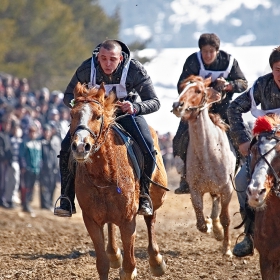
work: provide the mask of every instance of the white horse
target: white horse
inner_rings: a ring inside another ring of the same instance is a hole
[[[204,79],[198,76],[191,76],[182,83],[183,89],[179,97],[178,101],[173,103],[173,108],[172,112],[183,120],[188,121],[189,129],[189,143],[187,148],[186,167],[186,180],[189,184],[192,203],[196,214],[197,222],[197,228],[202,232],[210,232],[212,225],[215,238],[218,240],[223,240],[223,254],[231,257],[229,229],[230,222],[229,211],[229,205],[232,195],[236,161],[235,151],[231,145],[226,134],[227,125],[223,123],[219,115],[209,114],[208,109],[211,104],[221,100],[221,94],[209,86],[212,78]],[[211,219],[205,219],[203,212],[203,194],[210,193],[212,200],[212,206]]]

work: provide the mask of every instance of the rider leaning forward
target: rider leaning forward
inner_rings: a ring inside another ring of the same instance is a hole
[[[247,174],[247,167],[250,160],[249,150],[251,137],[250,133],[246,129],[246,125],[241,115],[250,111],[254,117],[264,116],[269,113],[275,113],[280,114],[280,46],[272,51],[269,58],[269,62],[272,72],[258,78],[250,89],[249,89],[233,101],[229,106],[227,112],[232,136],[234,140],[238,145],[240,153],[246,158],[246,164],[244,164],[235,178],[235,182],[240,208],[240,212],[243,219],[247,216],[245,220],[244,240],[234,246],[233,254],[239,257],[243,257],[252,254],[254,249],[253,243],[254,229],[254,212],[248,211],[249,209],[246,202],[246,192],[249,181],[249,174]],[[260,109],[256,106],[260,105]]]
[[[247,89],[248,84],[246,79],[238,64],[237,60],[231,55],[219,49],[220,47],[220,39],[216,34],[210,33],[206,33],[201,35],[198,41],[199,51],[192,54],[187,58],[184,64],[183,69],[178,82],[177,87],[179,95],[183,89],[180,86],[182,81],[192,75],[198,75],[204,78],[211,76],[212,80],[211,86],[222,93],[223,95],[221,102],[215,103],[210,107],[210,113],[219,113],[224,122],[228,123],[226,111],[234,93],[240,93]],[[189,188],[185,178],[186,174],[186,152],[189,139],[188,128],[188,122],[181,120],[177,131],[173,141],[173,154],[175,158],[175,162],[179,162],[182,168],[178,171],[181,175],[180,187],[175,190],[176,195],[177,194],[189,193]],[[182,167],[182,160],[184,165]]]
[[[104,82],[107,95],[112,89],[116,94],[118,100],[117,103],[121,112],[122,118],[118,118],[117,121],[137,142],[144,155],[144,175],[142,175],[140,182],[140,194],[141,194],[138,213],[142,215],[152,215],[152,207],[150,200],[146,197],[149,193],[149,185],[150,181],[146,178],[151,178],[155,165],[155,153],[153,140],[147,123],[143,116],[157,111],[160,107],[160,102],[156,94],[151,80],[143,66],[140,62],[130,57],[130,52],[127,46],[122,42],[115,40],[106,40],[95,48],[91,57],[84,61],[76,71],[67,87],[65,91],[63,100],[66,106],[71,107],[70,103],[74,97],[73,92],[77,83],[86,84],[90,87],[99,85]],[[74,203],[75,193],[75,188],[74,186],[75,178],[74,174],[69,171],[68,163],[70,152],[70,142],[71,138],[69,130],[66,136],[61,143],[60,160],[61,186],[61,194],[64,195],[66,186],[68,190],[67,194],[72,204],[72,213],[76,212]],[[55,215],[66,217],[71,216],[70,205],[68,199],[61,199],[60,203],[60,207],[56,207],[54,211]],[[135,101],[139,95],[141,101]],[[134,120],[130,115],[135,115]],[[143,137],[146,141],[140,141]],[[134,126],[136,121],[138,127]]]

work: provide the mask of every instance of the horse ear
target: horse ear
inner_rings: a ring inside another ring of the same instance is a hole
[[[209,77],[204,79],[204,83],[205,87],[210,87],[208,86],[212,83],[212,79],[211,76]]]
[[[79,82],[78,82],[75,87],[73,92],[74,94],[74,99],[75,99],[79,96],[80,96],[83,91],[83,87],[81,83]]]
[[[221,100],[221,93],[220,93],[214,89],[213,88],[209,88],[209,86],[206,90],[207,98],[207,103],[210,104],[208,103],[213,103],[217,102]]]
[[[116,102],[117,98],[116,94],[115,94],[112,90],[106,98],[105,96],[105,102],[108,103],[112,103]]]
[[[100,103],[103,103],[104,101],[105,96],[106,92],[104,85],[104,82],[102,82],[95,96],[98,98]]]

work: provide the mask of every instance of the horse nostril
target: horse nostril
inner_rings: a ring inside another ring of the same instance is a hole
[[[179,106],[179,102],[174,102],[172,106],[173,108],[173,109],[178,107]]]
[[[266,191],[265,187],[264,189],[261,190],[259,194],[260,195],[264,194]]]
[[[90,151],[91,147],[91,146],[88,142],[85,146],[85,151],[88,152]]]
[[[73,143],[71,147],[72,151],[76,151],[77,150],[77,146],[76,143]]]

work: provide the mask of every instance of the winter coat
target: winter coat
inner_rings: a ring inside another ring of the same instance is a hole
[[[229,106],[227,113],[230,124],[231,130],[231,134],[235,142],[239,145],[251,140],[251,133],[247,130],[242,118],[242,114],[249,112],[251,108],[251,104],[250,89],[249,89],[234,100]],[[270,73],[265,75],[258,78],[254,84],[253,91],[253,95],[257,106],[260,105],[262,110],[268,110],[280,108],[280,90],[274,80],[272,73]]]
[[[138,61],[131,58],[126,80],[126,90],[129,96],[126,100],[128,100],[133,103],[134,110],[136,115],[143,115],[152,113],[156,111],[160,108],[160,102],[155,92],[151,79],[142,64]],[[103,82],[106,84],[119,84],[124,66],[128,63],[130,56],[130,52],[127,46],[118,40],[122,48],[123,60],[113,74],[109,76],[104,73],[97,59],[97,55],[99,51],[100,45],[97,46],[93,52],[92,56],[94,60],[94,64],[96,69],[96,82],[99,86]],[[76,71],[66,89],[64,93],[64,100],[65,105],[71,108],[70,102],[74,98],[73,91],[77,83],[86,84],[90,83],[91,65],[91,58],[87,58]],[[136,100],[139,95],[141,101]]]
[[[226,92],[221,101],[213,104],[209,111],[212,113],[219,113],[222,118],[227,122],[227,116],[226,111],[232,98],[234,93],[240,93],[246,90],[248,86],[248,83],[243,73],[240,68],[238,62],[234,58],[232,67],[230,73],[226,79],[233,87],[232,91]],[[188,57],[184,63],[183,70],[178,81],[177,86],[178,93],[182,92],[181,91],[180,86],[181,82],[191,75],[199,75],[200,69],[200,65],[199,61],[197,57],[197,53],[194,53]],[[225,71],[228,67],[230,60],[230,55],[222,50],[219,50],[217,57],[213,63],[209,65],[203,64],[206,70],[219,71]],[[213,82],[211,86],[215,87],[215,82]]]

